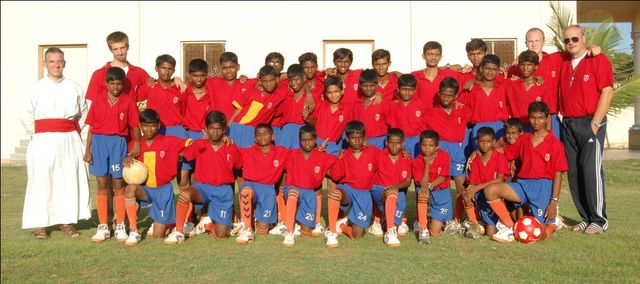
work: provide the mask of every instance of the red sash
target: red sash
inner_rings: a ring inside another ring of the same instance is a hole
[[[35,121],[35,133],[52,132],[68,132],[75,131],[79,133],[79,127],[76,121],[67,119],[39,119]]]

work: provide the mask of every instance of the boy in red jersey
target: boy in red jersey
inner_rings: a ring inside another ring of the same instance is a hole
[[[370,69],[367,69],[362,71],[360,75],[359,88],[364,98],[354,105],[355,114],[355,118],[363,122],[367,130],[366,137],[365,137],[368,144],[376,147],[381,150],[385,148],[385,135],[387,130],[388,103],[376,104],[373,101],[378,84],[378,77],[375,71]]]
[[[303,66],[304,72],[305,85],[311,90],[313,97],[315,101],[319,101],[324,100],[324,73],[318,71],[317,57],[314,53],[310,52],[306,52],[298,57],[299,64]]]
[[[164,244],[175,244],[183,242],[185,238],[183,226],[192,206],[202,206],[208,203],[208,216],[212,219],[213,225],[212,235],[217,239],[229,237],[229,229],[232,224],[232,216],[234,197],[234,191],[232,186],[235,182],[234,169],[240,168],[242,156],[235,145],[228,145],[224,143],[224,134],[226,130],[226,119],[223,113],[219,111],[213,111],[206,114],[206,128],[207,138],[193,141],[184,151],[185,160],[195,160],[196,167],[193,186],[186,188],[179,193],[176,209],[176,230],[165,239]]]
[[[346,48],[337,48],[333,54],[333,62],[335,66],[335,71],[329,72],[334,74],[328,74],[337,76],[344,82],[343,99],[342,98],[343,103],[348,104],[356,103],[358,100],[358,86],[361,69],[353,70],[350,69],[351,65],[353,62],[353,55],[352,51]]]
[[[428,110],[439,104],[439,99],[438,94],[440,83],[444,78],[449,77],[455,78],[459,76],[458,73],[448,69],[439,68],[438,65],[442,57],[442,45],[435,41],[428,41],[423,47],[422,57],[426,64],[426,68],[410,73],[415,77],[417,81],[416,96],[424,102]]]
[[[506,157],[496,149],[494,149],[495,139],[495,133],[490,127],[483,127],[478,130],[477,141],[479,154],[470,162],[470,174],[468,178],[469,183],[468,187],[464,190],[464,206],[471,224],[464,235],[471,238],[479,238],[485,231],[487,236],[492,236],[496,231],[496,224],[498,219],[489,206],[486,200],[483,189],[492,184],[504,182],[509,173],[508,164]],[[485,228],[481,228],[478,221],[476,213],[476,207],[485,224]],[[473,201],[473,200],[475,200],[475,207]]]
[[[501,223],[497,224],[498,232],[492,236],[493,240],[500,242],[508,242],[513,241],[513,222],[502,200],[514,202],[520,205],[530,204],[535,217],[543,226],[543,232],[542,240],[549,238],[555,229],[556,209],[562,181],[562,172],[567,171],[567,161],[562,143],[547,130],[548,121],[550,117],[548,106],[543,102],[534,102],[529,105],[529,119],[533,129],[533,133],[525,133],[516,141],[519,146],[516,155],[520,157],[523,164],[518,181],[506,183],[493,184],[485,188],[485,196],[491,208],[498,216]]]
[[[314,100],[312,93],[304,83],[304,68],[299,64],[291,64],[287,70],[287,78],[288,87],[280,90],[287,93],[286,98],[278,108],[277,113],[282,117],[281,121],[284,125],[279,136],[276,136],[275,144],[290,149],[297,149],[300,147],[299,138],[299,129],[303,126],[305,118],[306,120],[314,109],[306,102]]]
[[[108,194],[111,182],[117,215],[114,235],[119,242],[124,242],[127,238],[124,221],[125,217],[125,207],[124,192],[125,184],[122,176],[123,162],[126,156],[136,157],[140,154],[138,112],[134,98],[126,95],[122,96],[122,90],[125,80],[125,71],[118,67],[110,67],[106,73],[107,96],[97,96],[91,106],[85,123],[90,126],[87,138],[86,152],[84,158],[89,164],[89,172],[96,177],[98,187],[96,208],[97,207],[99,223],[96,234],[91,238],[92,242],[102,242],[111,236],[107,222]],[[127,145],[125,137],[131,132],[135,135],[131,150],[127,155]]]
[[[223,112],[228,120],[233,115],[236,109],[232,103],[236,98],[244,96],[248,90],[255,88],[257,80],[255,79],[251,79],[244,81],[238,80],[238,71],[240,70],[240,66],[237,55],[232,52],[224,52],[219,56],[220,70],[222,77],[208,77],[205,84],[207,90],[211,91],[210,97],[212,105],[214,109]],[[230,123],[231,119],[227,122]]]
[[[399,77],[398,86],[398,93],[399,99],[397,102],[393,102],[389,108],[389,117],[388,119],[390,128],[399,128],[404,132],[405,138],[405,148],[412,157],[417,157],[419,150],[419,136],[421,132],[426,129],[426,121],[425,116],[427,108],[422,100],[418,99],[415,95],[417,82],[414,76],[410,74],[404,74]]]
[[[396,247],[400,245],[398,227],[402,222],[406,205],[406,190],[411,184],[411,167],[413,159],[402,154],[404,147],[404,135],[401,129],[396,128],[392,128],[388,130],[385,143],[387,147],[382,152],[379,156],[378,162],[378,170],[375,175],[371,192],[374,205],[374,223],[371,227],[378,226],[378,231],[382,232],[380,225],[380,216],[383,211],[385,213],[386,227],[386,232],[383,240],[385,244],[392,247]]]
[[[398,82],[398,75],[395,73],[389,71],[389,66],[391,65],[390,52],[384,49],[378,49],[372,53],[372,65],[375,72],[378,78],[376,87],[375,92],[381,94],[383,102],[389,102],[393,101],[396,97]]]
[[[441,231],[444,223],[452,219],[452,206],[450,190],[450,161],[449,154],[438,147],[439,137],[438,133],[432,130],[426,130],[420,134],[420,146],[421,152],[414,161],[412,167],[414,180],[416,185],[418,217],[420,231],[419,232],[418,239],[421,244],[429,244],[431,240],[430,236],[440,236]],[[427,229],[427,217],[431,220]]]
[[[300,224],[300,235],[304,237],[311,237],[315,228],[319,222],[317,219],[318,204],[316,198],[316,193],[322,185],[322,181],[336,162],[336,157],[316,149],[316,132],[313,126],[305,124],[299,130],[300,149],[293,149],[289,151],[288,157],[285,163],[286,179],[284,190],[285,197],[287,195],[285,220],[286,228],[284,235],[283,245],[288,246],[293,246],[295,242],[294,225],[296,222]]]
[[[144,185],[127,185],[125,189],[125,206],[130,225],[130,232],[125,244],[129,246],[136,245],[141,239],[137,224],[137,214],[138,206],[137,201],[143,206],[152,205],[148,215],[154,220],[153,229],[153,238],[164,238],[170,226],[175,224],[175,198],[171,182],[176,176],[179,157],[185,145],[185,141],[173,136],[165,136],[158,133],[161,123],[158,113],[152,109],[146,109],[140,113],[139,119],[142,132],[140,140],[140,154],[137,159],[145,164],[148,170],[148,177]],[[124,163],[126,167],[133,163],[133,157],[127,157]]]
[[[358,239],[364,236],[371,220],[372,210],[372,201],[370,191],[373,184],[373,179],[378,167],[378,157],[381,153],[378,148],[364,145],[365,138],[365,128],[362,122],[355,120],[346,124],[345,129],[349,148],[343,152],[332,172],[333,178],[341,181],[335,189],[329,189],[328,208],[329,230],[325,235],[327,247],[333,248],[338,246],[338,233],[343,233],[353,239]],[[349,210],[349,216],[338,221],[339,210],[345,212]]]
[[[277,224],[276,199],[276,192],[274,188],[274,184],[281,179],[282,174],[287,155],[287,151],[284,147],[272,145],[274,140],[272,127],[268,124],[262,123],[256,126],[255,131],[255,144],[249,148],[241,149],[243,170],[242,174],[242,178],[238,178],[240,186],[240,202],[241,215],[244,226],[236,240],[237,243],[244,244],[254,240],[253,225],[253,219],[251,215],[255,210],[254,218],[256,219],[256,232],[260,235],[267,235],[270,225]]]

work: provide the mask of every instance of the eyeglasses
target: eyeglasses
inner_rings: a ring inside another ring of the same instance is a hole
[[[576,43],[580,40],[579,39],[578,37],[573,37],[569,38],[564,38],[563,41],[564,44],[567,45],[571,42]]]

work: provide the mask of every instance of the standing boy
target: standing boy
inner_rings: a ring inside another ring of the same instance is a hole
[[[361,71],[360,75],[359,88],[362,94],[363,98],[355,104],[355,118],[363,122],[367,130],[366,137],[365,137],[368,144],[376,147],[381,150],[385,148],[384,144],[386,131],[387,131],[387,120],[389,105],[390,102],[387,103],[375,104],[372,99],[376,94],[376,90],[378,86],[378,77],[375,71],[369,69]]]
[[[398,92],[399,100],[392,103],[389,109],[389,126],[392,128],[398,128],[402,130],[405,135],[405,148],[412,157],[417,157],[419,150],[419,134],[426,129],[426,121],[425,117],[426,111],[426,107],[423,101],[416,98],[415,95],[417,82],[414,76],[410,74],[404,74],[399,77],[398,86]]]
[[[438,93],[441,81],[447,77],[457,77],[459,73],[446,69],[439,68],[438,65],[442,57],[442,45],[435,41],[428,41],[423,47],[422,57],[426,64],[426,68],[410,73],[415,77],[417,81],[416,96],[424,102],[427,110],[431,110],[435,106],[439,104],[438,99],[439,101]]]
[[[284,146],[289,149],[296,149],[300,147],[299,138],[299,129],[304,125],[304,120],[308,118],[313,109],[307,102],[309,100],[313,101],[312,93],[304,82],[304,70],[301,64],[292,64],[287,70],[287,76],[288,88],[280,90],[287,93],[285,100],[279,107],[277,111],[281,116],[281,121],[284,125],[279,136],[276,136],[276,145]]]
[[[391,65],[390,52],[384,49],[378,49],[372,53],[372,65],[375,72],[378,78],[378,82],[374,93],[381,93],[383,102],[390,102],[396,98],[397,89],[398,83],[398,75],[389,72],[389,66]]]
[[[237,55],[232,52],[223,52],[219,58],[220,70],[222,74],[222,78],[218,77],[209,77],[206,81],[205,87],[211,91],[210,97],[211,99],[211,103],[215,110],[218,110],[224,113],[226,118],[231,118],[236,109],[233,104],[233,102],[236,98],[244,96],[247,91],[254,88],[257,81],[252,79],[242,82],[238,79],[238,71],[240,70],[240,66]],[[227,123],[231,123],[230,119]]]

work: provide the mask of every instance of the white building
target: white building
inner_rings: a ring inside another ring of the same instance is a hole
[[[222,51],[233,51],[238,55],[241,66],[240,73],[253,78],[264,62],[267,53],[277,51],[285,55],[285,66],[297,62],[297,57],[305,51],[317,53],[320,67],[329,67],[333,50],[343,45],[354,49],[354,68],[370,67],[370,55],[373,49],[384,48],[392,53],[392,70],[408,72],[426,67],[421,56],[423,43],[432,40],[440,42],[443,47],[442,65],[449,63],[467,64],[465,45],[471,38],[482,38],[490,43],[490,51],[512,58],[525,49],[524,34],[530,27],[540,27],[549,34],[546,24],[552,12],[547,1],[525,2],[153,2],[134,2],[2,2],[1,94],[2,120],[1,156],[3,161],[10,159],[24,134],[18,117],[26,89],[42,76],[41,53],[49,46],[63,46],[66,53],[67,64],[65,75],[86,87],[92,72],[112,59],[105,40],[107,34],[118,30],[127,33],[130,39],[129,62],[145,69],[152,76],[156,76],[154,69],[155,59],[158,55],[166,53],[177,58],[176,75],[183,76],[184,62],[193,57],[193,53],[208,43],[210,62],[217,62],[215,55]],[[563,2],[576,14],[577,1]],[[624,133],[633,123],[632,116]],[[546,47],[547,51],[554,51],[552,47]]]

